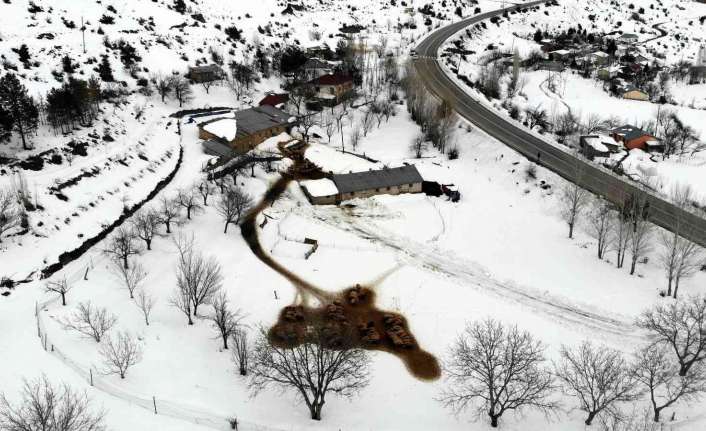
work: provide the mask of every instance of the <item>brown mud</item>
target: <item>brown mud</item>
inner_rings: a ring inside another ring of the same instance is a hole
[[[303,158],[303,146],[289,152],[283,143],[280,148],[283,154],[294,161],[293,166],[269,188],[261,202],[250,210],[240,225],[242,235],[255,255],[264,263],[290,281],[299,290],[294,304],[287,306],[281,311],[277,322],[268,333],[271,344],[283,347],[293,347],[307,340],[307,333],[315,326],[323,328],[324,337],[322,341],[331,349],[353,346],[369,350],[384,351],[395,355],[402,360],[410,373],[420,380],[436,380],[440,375],[440,367],[436,358],[421,348],[409,328],[406,318],[398,313],[377,309],[374,285],[348,287],[337,293],[326,291],[310,283],[293,273],[276,261],[262,249],[257,230],[257,216],[280,197],[292,180],[309,179],[319,179],[326,176],[321,170]],[[316,299],[316,306],[312,305],[311,299]]]

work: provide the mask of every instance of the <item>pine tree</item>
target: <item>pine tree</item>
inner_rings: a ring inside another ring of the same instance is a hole
[[[174,9],[178,12],[182,14],[186,11],[186,6],[183,0],[175,0],[174,3]]]
[[[12,125],[12,129],[20,135],[24,149],[30,149],[27,138],[31,133],[35,132],[38,126],[38,109],[33,99],[29,96],[26,88],[21,84],[16,76],[10,73],[4,76],[0,80],[0,103],[8,113]]]
[[[13,124],[12,118],[8,111],[0,104],[0,142],[8,140],[11,135]]]
[[[105,82],[112,82],[115,80],[113,75],[113,71],[109,60],[107,56],[103,56],[100,65],[99,63],[98,71],[100,79]]]
[[[71,58],[69,55],[65,55],[62,59],[62,63],[63,71],[68,74],[72,74],[76,71],[76,67]]]
[[[18,50],[16,51],[19,57],[20,62],[22,62],[25,68],[29,68],[29,65],[30,55],[28,47],[26,44],[22,44]]]

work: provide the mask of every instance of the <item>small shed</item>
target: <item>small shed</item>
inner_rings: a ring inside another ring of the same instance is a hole
[[[337,203],[338,190],[335,184],[331,179],[323,178],[324,179],[300,181],[300,185],[303,191],[311,203],[315,205],[331,205]]]
[[[219,66],[215,64],[205,66],[201,66],[189,67],[187,77],[193,81],[197,83],[209,82],[218,80],[222,79],[225,75],[223,69]]]
[[[617,152],[618,146],[616,141],[608,136],[600,135],[585,135],[580,137],[579,144],[581,151],[587,158],[592,159],[596,157],[609,157],[612,152]]]

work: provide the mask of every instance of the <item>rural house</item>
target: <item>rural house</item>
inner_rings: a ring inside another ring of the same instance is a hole
[[[347,174],[335,174],[328,178],[317,180],[302,181],[301,185],[304,192],[311,203],[316,205],[331,204],[337,204],[348,199],[369,197],[382,194],[421,193],[423,179],[414,165],[406,165],[395,168],[387,168]]]
[[[225,74],[221,67],[215,64],[211,64],[213,65],[201,66],[189,67],[187,77],[193,81],[197,83],[209,82],[219,80],[223,78]]]
[[[251,150],[270,137],[289,131],[294,124],[289,114],[274,107],[266,105],[235,112],[231,117],[220,117],[199,124],[199,138],[203,140],[214,140],[228,145],[237,153],[243,154]]]
[[[639,40],[639,36],[635,34],[631,33],[624,33],[619,38],[618,36],[617,41],[628,44],[634,44],[638,42]]]
[[[611,137],[618,142],[621,142],[627,150],[640,149],[644,151],[662,151],[663,146],[656,137],[632,125],[625,125],[611,130]]]
[[[633,86],[627,86],[621,90],[622,97],[625,99],[643,101],[649,101],[649,95],[645,92]]]
[[[310,80],[318,78],[324,75],[331,74],[333,71],[334,66],[330,63],[322,60],[318,58],[309,58],[300,68],[300,72],[305,80]]]
[[[611,153],[617,153],[622,148],[622,144],[621,144],[609,136],[601,135],[595,134],[597,135],[585,135],[580,137],[579,142],[580,150],[588,159],[592,159],[596,157],[609,157]]]
[[[259,102],[259,106],[263,106],[265,105],[275,107],[281,109],[289,100],[289,93],[279,93],[281,94],[273,93],[269,93]]]
[[[354,89],[354,85],[352,77],[346,75],[336,74],[328,74],[315,78],[308,83],[314,88],[315,98],[328,106],[334,106],[338,104],[351,94]]]

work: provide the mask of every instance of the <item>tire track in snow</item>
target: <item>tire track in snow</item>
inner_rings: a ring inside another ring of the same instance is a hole
[[[487,270],[475,262],[460,258],[455,253],[437,249],[391,233],[353,216],[322,209],[314,209],[311,215],[313,219],[377,243],[398,253],[402,261],[416,267],[421,267],[446,276],[451,279],[473,287],[480,291],[492,293],[496,296],[528,308],[537,313],[580,327],[616,337],[623,341],[627,338],[636,342],[644,339],[639,330],[629,318],[615,314],[609,314],[588,305],[574,302],[564,296],[548,294],[537,290],[521,286],[513,282],[497,280],[491,277]]]

